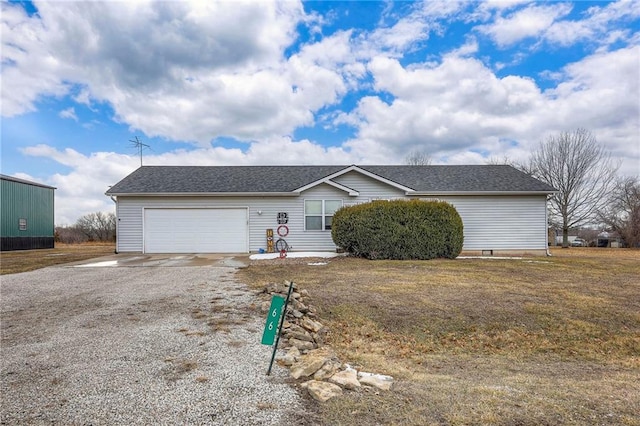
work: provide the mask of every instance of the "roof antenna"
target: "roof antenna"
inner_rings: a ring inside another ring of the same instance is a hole
[[[151,146],[150,145],[140,142],[137,136],[135,136],[135,140],[130,140],[130,141],[135,148],[138,149],[140,157],[140,166],[142,167],[143,164],[142,159],[142,152],[144,148],[148,148]]]

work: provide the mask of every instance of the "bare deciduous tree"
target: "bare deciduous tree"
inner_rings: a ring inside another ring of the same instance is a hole
[[[55,241],[68,244],[75,244],[82,243],[87,241],[89,237],[76,226],[59,226],[55,228]]]
[[[431,165],[432,160],[429,154],[423,151],[413,151],[405,157],[405,165]]]
[[[115,214],[111,213],[96,212],[94,213],[90,213],[79,218],[75,225],[79,229],[88,237],[90,241],[112,241],[115,239],[116,219]]]
[[[533,175],[557,189],[558,193],[551,197],[549,207],[551,219],[563,232],[563,247],[569,247],[568,236],[569,229],[596,220],[597,214],[607,202],[607,199],[615,180],[617,167],[612,164],[610,153],[599,144],[592,133],[584,129],[578,129],[571,132],[562,132],[555,136],[548,137],[531,155],[530,168]]]
[[[527,174],[532,175],[533,171],[530,163],[526,163],[516,161],[505,155],[502,159],[495,157],[491,157],[487,159],[486,164],[489,165],[508,165],[513,167]]]
[[[607,204],[599,211],[599,216],[602,222],[613,231],[617,232],[629,246],[634,247],[640,246],[640,178],[636,176],[623,178],[618,179],[614,188],[607,199]]]

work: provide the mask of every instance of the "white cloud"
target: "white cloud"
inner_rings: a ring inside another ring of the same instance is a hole
[[[557,48],[558,46],[567,47],[582,41],[587,41],[597,44],[611,45],[617,41],[631,42],[634,36],[632,31],[626,29],[622,30],[615,28],[616,24],[624,20],[637,19],[640,15],[640,0],[621,0],[614,2],[606,2],[604,6],[596,5],[592,6],[578,19],[569,19],[568,16],[572,9],[571,3],[551,3],[543,6],[532,4],[514,11],[504,16],[505,11],[511,8],[495,8],[484,2],[480,4],[474,16],[486,22],[495,16],[494,21],[486,24],[477,26],[476,30],[491,37],[499,47],[509,47],[525,39],[530,38],[538,42],[545,42]]]
[[[77,122],[78,120],[74,107],[70,107],[68,108],[63,110],[58,113],[59,117],[67,119],[71,119]]]
[[[594,6],[589,9],[585,18],[581,20],[572,21],[564,20],[559,21],[550,26],[543,37],[550,43],[556,45],[569,46],[581,40],[588,40],[607,45],[611,44],[619,40],[628,40],[631,36],[629,31],[614,30],[611,26],[615,23],[622,19],[637,18],[640,14],[640,1],[636,0],[621,0],[621,1],[609,3],[604,7]]]
[[[72,170],[68,174],[57,173],[49,177],[44,183],[56,187],[55,196],[55,225],[71,225],[80,217],[85,214],[98,211],[114,211],[113,202],[104,195],[109,186],[115,183],[127,174],[134,170],[138,165],[136,157],[113,153],[100,152],[84,155],[72,149],[58,150],[50,146],[41,144],[23,149],[23,154],[27,156],[47,158],[66,166]]]
[[[476,27],[477,30],[488,35],[500,46],[510,46],[526,38],[539,36],[552,26],[555,21],[567,15],[572,9],[570,5],[565,3],[552,3],[545,6],[531,5],[512,13],[506,17],[498,16],[493,23]]]
[[[2,107],[2,116],[11,117],[26,112],[35,111],[35,102],[39,99],[46,96],[60,96],[68,92],[68,85],[58,75],[64,66],[59,59],[49,53],[43,43],[42,36],[46,30],[40,19],[28,17],[21,6],[14,6],[2,1],[0,5],[1,13],[0,27],[2,42],[2,83],[1,87]]]
[[[463,1],[443,0],[438,1],[426,0],[415,4],[411,12],[399,18],[390,26],[382,25],[363,37],[362,44],[358,50],[367,51],[370,58],[384,51],[389,56],[398,57],[411,50],[418,44],[427,40],[432,32],[441,34],[442,30],[441,21],[450,18],[465,8],[467,4]]]
[[[315,110],[334,100],[344,90],[341,76],[321,65],[305,63],[299,56],[294,62],[284,61],[283,52],[295,39],[296,25],[305,19],[301,4],[297,2],[72,2],[57,3],[36,3],[39,13],[29,18],[19,5],[3,4],[3,53],[6,65],[2,72],[3,115],[10,116],[34,110],[41,96],[72,94],[77,101],[87,105],[95,101],[106,102],[113,108],[117,119],[148,135],[206,143],[223,134],[249,140],[265,135],[288,134],[297,126],[311,124]],[[304,79],[296,78],[301,72],[307,73]]]
[[[92,2],[36,3],[39,14],[28,18],[19,6],[2,5],[12,17],[6,21],[20,29],[4,44],[16,47],[11,64],[3,69],[3,115],[12,115],[34,110],[40,97],[70,95],[75,101],[91,108],[95,102],[107,103],[114,110],[114,119],[147,136],[194,142],[206,147],[215,137],[224,136],[249,141],[292,134],[297,127],[314,125],[316,112],[340,101],[347,92],[359,88],[366,77],[366,61],[383,51],[394,55],[416,42],[428,38],[429,32],[437,28],[437,21],[457,12],[465,3],[428,1],[411,7],[414,12],[399,18],[392,26],[356,35],[351,31],[342,31],[303,46],[298,53],[285,59],[284,51],[295,39],[296,24],[319,22],[318,16],[305,16],[300,2]],[[29,86],[29,90],[18,90],[19,98],[4,93],[14,86]],[[28,66],[31,73],[22,72]]]
[[[369,69],[375,80],[375,88],[392,96],[393,100],[388,103],[375,96],[362,97],[354,113],[340,116],[337,120],[355,124],[358,128],[357,137],[344,144],[359,157],[372,156],[374,151],[389,162],[400,162],[409,151],[426,150],[436,161],[479,161],[487,156],[478,153],[500,157],[508,155],[520,160],[526,159],[529,150],[548,134],[582,127],[590,129],[616,158],[627,158],[621,173],[632,174],[640,162],[640,110],[639,65],[640,46],[599,53],[567,66],[561,73],[562,80],[553,88],[543,92],[532,79],[514,75],[499,77],[477,59],[446,54],[440,63],[404,67],[395,59],[379,57],[371,61]],[[504,140],[517,141],[517,145],[504,144]]]
[[[600,52],[564,68],[564,80],[554,88],[545,92],[549,107],[539,120],[545,123],[551,128],[566,130],[579,127],[587,128],[595,132],[597,138],[620,159],[625,159],[626,166],[622,172],[626,174],[640,173],[640,60],[640,46],[633,46],[610,52]]]
[[[481,3],[480,7],[490,9],[496,9],[500,10],[513,8],[515,6],[525,3],[531,3],[531,0],[486,0]]]
[[[437,20],[449,18],[456,15],[468,5],[467,1],[453,0],[424,0],[421,4],[421,6],[418,10],[418,15],[428,20]]]
[[[380,28],[373,32],[368,39],[373,45],[397,54],[403,51],[420,41],[427,39],[429,35],[428,26],[426,22],[412,15],[408,18],[405,18],[400,20],[391,27]]]

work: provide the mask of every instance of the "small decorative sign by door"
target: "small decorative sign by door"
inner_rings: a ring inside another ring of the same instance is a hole
[[[288,222],[288,213],[286,212],[279,212],[277,215],[277,223],[281,225],[283,224],[287,224]]]
[[[267,229],[266,231],[267,245],[267,253],[273,253],[274,251],[274,245],[273,236],[274,232],[273,229]]]

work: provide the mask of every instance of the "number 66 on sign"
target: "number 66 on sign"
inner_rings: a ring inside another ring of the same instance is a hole
[[[265,345],[273,345],[275,338],[277,332],[279,327],[279,321],[282,314],[283,307],[285,303],[285,299],[279,296],[273,296],[271,302],[268,315],[266,321],[261,343]]]

